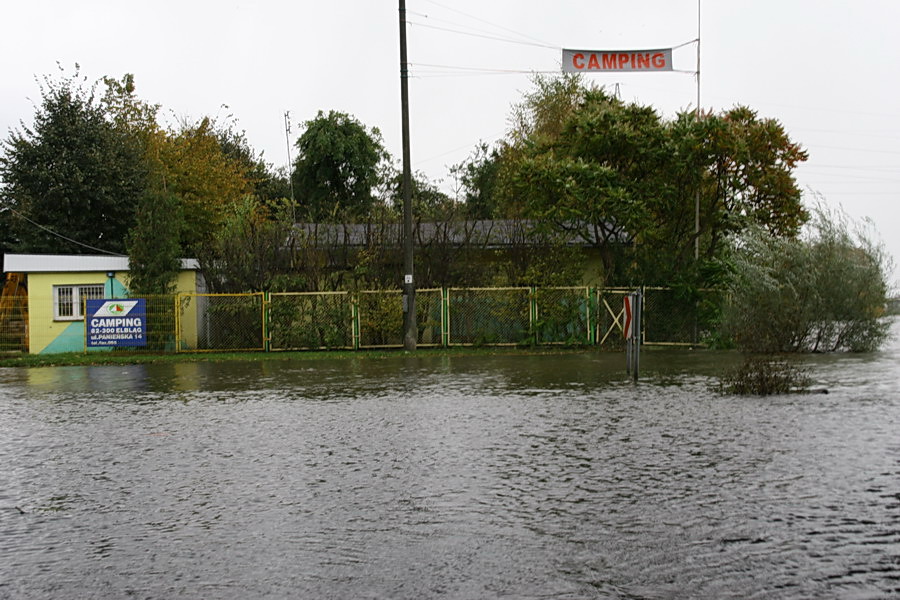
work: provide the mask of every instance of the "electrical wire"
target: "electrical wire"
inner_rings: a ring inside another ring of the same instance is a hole
[[[534,47],[539,47],[556,50],[560,50],[561,47],[542,43],[528,42],[481,33],[468,32],[456,29],[427,24],[414,21],[406,21],[411,25],[430,29],[489,40]]]
[[[420,77],[450,75],[462,76],[485,75],[511,75],[545,73],[557,73],[557,70],[551,71],[544,71],[532,69],[507,69],[476,67],[469,67],[423,63],[410,63],[411,72]],[[427,67],[422,69],[419,67]]]
[[[50,234],[66,241],[88,249],[107,254],[120,257],[125,257],[126,255],[94,247],[89,245],[67,237],[52,230],[34,221],[13,208],[6,206],[7,209],[29,223]]]
[[[496,23],[491,22],[484,19],[459,10],[443,4],[434,0],[424,0],[431,4],[474,20],[529,40],[538,45],[553,48],[560,48],[557,46],[546,42]]]

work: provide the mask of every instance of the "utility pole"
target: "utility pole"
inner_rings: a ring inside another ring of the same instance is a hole
[[[697,29],[698,33],[697,38],[697,70],[696,75],[697,93],[696,118],[698,125],[701,117],[701,105],[700,69],[701,19],[701,0],[698,0],[697,17]],[[702,172],[698,178],[697,188],[695,194],[695,247],[694,249],[695,261],[699,261],[700,239],[700,187],[702,183]]]
[[[403,238],[404,270],[403,293],[402,297],[404,316],[404,350],[415,351],[417,343],[417,331],[415,301],[412,213],[412,193],[410,147],[408,82],[408,73],[405,0],[399,0],[400,52],[401,101],[402,119],[403,173],[402,182],[403,206]]]

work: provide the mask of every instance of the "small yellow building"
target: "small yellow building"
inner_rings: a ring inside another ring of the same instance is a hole
[[[83,308],[87,299],[117,299],[128,298],[129,271],[128,256],[7,254],[4,257],[4,271],[8,273],[23,273],[26,278],[28,306],[28,350],[33,354],[68,352],[81,352],[85,350],[85,332]],[[198,262],[193,259],[182,259],[182,270],[177,279],[176,291],[180,293],[204,292],[204,284]],[[173,311],[175,299],[171,297]]]

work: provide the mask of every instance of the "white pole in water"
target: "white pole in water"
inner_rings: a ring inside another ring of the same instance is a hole
[[[642,296],[641,291],[636,291],[626,295],[624,299],[625,307],[625,324],[624,331],[626,342],[626,370],[628,374],[632,375],[634,381],[638,380],[640,359]]]
[[[633,379],[636,383],[638,380],[640,365],[641,327],[643,294],[639,291],[634,292],[633,308],[634,312],[633,335],[634,356],[633,375]]]

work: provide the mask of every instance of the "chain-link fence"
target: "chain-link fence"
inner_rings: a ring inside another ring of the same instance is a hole
[[[403,299],[401,290],[380,290],[359,292],[358,299],[359,331],[359,346],[366,348],[379,348],[403,346]]]
[[[402,291],[397,290],[363,291],[358,294],[359,348],[403,347],[403,325],[404,303]],[[415,291],[415,301],[417,332],[417,346],[439,346],[443,344],[444,320],[442,289],[423,289]]]
[[[347,292],[217,294],[185,293],[174,296],[143,296],[146,301],[146,346],[116,349],[120,352],[309,350],[318,349],[395,348],[403,346],[403,296],[400,290]],[[586,287],[520,288],[460,288],[416,290],[417,346],[504,345],[594,345],[610,348],[623,346],[624,297],[634,289],[594,289]],[[698,345],[714,334],[721,294],[713,289],[689,292],[669,288],[643,288],[643,343],[661,345]],[[0,350],[26,351],[28,314],[25,303],[6,305],[0,315]]]
[[[356,344],[355,325],[354,321],[355,309],[353,298],[347,291],[324,293],[273,293],[269,295],[267,310],[268,320],[267,324],[270,348],[274,350],[327,349],[341,349],[354,348]]]
[[[534,318],[531,288],[450,288],[447,297],[448,331],[448,345],[513,345],[529,343],[532,329],[531,324]]]
[[[249,351],[265,349],[264,338],[265,317],[264,306],[264,293],[244,294],[185,294],[178,294],[177,350],[208,351]]]
[[[596,311],[592,307],[590,289],[586,287],[562,287],[558,288],[535,288],[534,293],[534,319],[532,325],[536,344],[556,344],[579,345],[592,343],[592,314]]]

